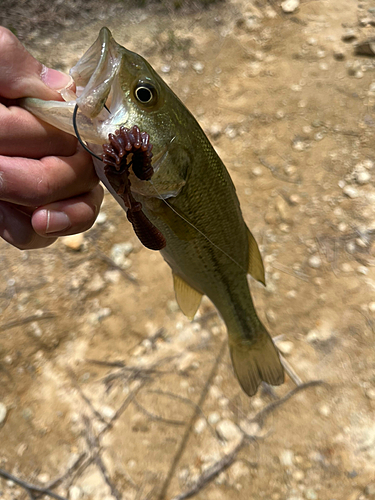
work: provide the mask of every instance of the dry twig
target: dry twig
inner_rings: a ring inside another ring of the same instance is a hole
[[[33,493],[39,493],[48,496],[57,500],[67,500],[66,498],[59,495],[55,493],[49,489],[44,487],[37,486],[22,480],[7,472],[0,468],[0,475],[6,479],[10,480],[16,484],[22,487],[28,493],[30,498],[35,498]]]
[[[226,338],[222,343],[217,357],[205,384],[201,393],[199,400],[187,426],[179,447],[175,455],[170,468],[161,489],[159,496],[159,500],[164,500],[168,489],[177,467],[182,456],[191,433],[192,428],[200,408],[205,400],[206,397],[213,380],[216,375],[217,369],[224,354],[227,343]]]

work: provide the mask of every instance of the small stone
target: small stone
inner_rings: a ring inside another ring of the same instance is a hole
[[[369,311],[374,312],[375,312],[375,302],[371,302],[368,307],[369,309]]]
[[[196,434],[200,434],[203,432],[207,425],[206,419],[204,418],[200,418],[195,422],[194,429],[194,430]]]
[[[301,203],[301,199],[299,195],[297,194],[292,194],[289,198],[290,203],[293,205],[299,205],[297,204]]]
[[[204,68],[204,64],[201,62],[197,61],[192,64],[193,69],[199,74],[201,74],[202,73]]]
[[[107,405],[103,405],[100,410],[101,415],[105,418],[111,419],[115,416],[116,412],[113,408]]]
[[[42,473],[37,476],[38,481],[44,484],[45,484],[50,481],[50,475],[47,473]]]
[[[358,266],[357,271],[358,273],[363,275],[367,275],[369,271],[367,267],[362,265],[360,266]]]
[[[229,474],[234,478],[232,479],[238,480],[242,478],[243,477],[248,477],[249,475],[249,468],[246,464],[241,461],[237,461],[231,466]]]
[[[293,479],[294,479],[298,482],[302,481],[304,479],[305,475],[303,471],[301,470],[296,470],[293,474]]]
[[[289,341],[281,341],[277,343],[278,350],[279,349],[283,355],[289,355],[292,351],[294,347],[294,346],[293,342]]]
[[[83,233],[73,235],[60,238],[60,239],[63,245],[70,249],[74,251],[79,251],[82,249],[84,242],[84,237]]]
[[[108,282],[112,284],[117,284],[119,281],[121,277],[121,272],[117,269],[110,269],[112,270],[107,270],[104,274],[104,278],[106,282]]]
[[[321,267],[322,263],[320,256],[316,255],[314,255],[310,257],[308,261],[309,266],[314,269],[317,269]]]
[[[293,465],[294,459],[294,455],[293,451],[287,449],[283,449],[285,450],[282,450],[279,456],[279,458],[281,465],[288,467],[292,467]]]
[[[105,282],[98,272],[96,273],[88,284],[87,287],[87,291],[92,293],[96,293],[104,289],[106,285],[105,286]]]
[[[69,488],[69,499],[72,500],[79,500],[83,497],[83,493],[82,489],[78,486],[74,485]]]
[[[222,133],[222,131],[221,127],[217,124],[212,124],[208,131],[210,135],[213,139],[216,139],[220,137]]]
[[[228,419],[225,419],[220,421],[216,427],[216,430],[220,438],[229,443],[239,444],[243,436],[241,431],[238,426]]]
[[[6,404],[4,404],[0,402],[0,426],[4,424],[6,417],[7,413],[7,409],[5,405]]]
[[[371,179],[371,174],[366,170],[367,171],[356,172],[355,175],[355,181],[358,183],[356,184],[364,185],[368,183]]]
[[[299,6],[299,0],[286,0],[281,3],[281,7],[284,13],[292,13],[296,11]]]
[[[367,389],[365,393],[367,398],[371,400],[375,400],[375,388],[369,388],[371,389]]]
[[[164,65],[162,65],[160,69],[161,69],[161,72],[166,74],[170,72],[171,68],[171,66],[166,64]]]
[[[110,254],[115,263],[116,263],[117,265],[119,260],[120,262],[132,252],[134,248],[133,244],[129,242],[126,242],[122,243],[116,244],[112,246]]]
[[[242,420],[240,423],[240,428],[246,435],[251,436],[255,436],[259,435],[261,429],[258,423],[254,422],[250,422],[247,420]]]
[[[357,39],[357,35],[355,31],[351,29],[348,29],[342,36],[341,38],[343,42],[349,43],[354,41]]]
[[[355,187],[348,185],[346,185],[343,189],[343,193],[350,198],[352,198],[353,199],[358,197],[359,196],[359,192],[358,191]]]
[[[322,404],[319,408],[318,410],[320,414],[321,415],[327,417],[330,415],[331,411],[328,405],[326,404]]]
[[[101,211],[100,211],[97,217],[96,222],[98,225],[102,225],[106,222],[108,218],[106,213]]]
[[[329,340],[332,336],[332,331],[328,328],[323,328],[319,329],[313,329],[309,331],[306,337],[306,339],[309,343],[318,342],[325,342]]]
[[[255,167],[252,171],[253,175],[257,176],[257,177],[262,175],[263,173],[263,169],[260,167]]]

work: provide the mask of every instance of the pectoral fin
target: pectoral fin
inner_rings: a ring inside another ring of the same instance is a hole
[[[248,273],[255,279],[265,285],[265,274],[264,267],[261,255],[256,241],[249,229],[248,231],[249,255]]]
[[[199,307],[202,298],[202,294],[193,288],[184,280],[174,273],[173,274],[174,288],[177,302],[181,310],[189,319],[193,319]]]

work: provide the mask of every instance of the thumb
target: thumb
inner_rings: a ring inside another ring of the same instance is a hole
[[[16,99],[24,97],[33,97],[48,100],[62,100],[59,91],[65,88],[70,88],[75,86],[70,76],[53,69],[47,68],[38,61],[25,49],[21,43],[10,31],[3,27],[0,27],[0,96],[9,99]]]

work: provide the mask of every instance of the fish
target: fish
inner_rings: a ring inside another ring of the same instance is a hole
[[[254,395],[262,381],[272,385],[281,385],[285,378],[278,351],[271,337],[256,313],[249,288],[248,275],[265,285],[265,271],[257,242],[244,221],[235,187],[226,168],[193,115],[144,58],[118,44],[108,29],[103,27],[96,41],[69,72],[76,83],[77,92],[66,90],[62,92],[63,102],[26,98],[21,105],[41,119],[62,130],[74,135],[78,132],[81,140],[95,156],[94,163],[99,178],[127,213],[136,206],[148,222],[139,221],[140,233],[155,230],[156,247],[172,270],[176,300],[181,310],[188,318],[193,319],[199,307],[203,295],[207,296],[217,309],[227,328],[229,349],[234,371],[241,387],[248,396]],[[113,148],[121,130],[131,138],[131,146],[134,150],[136,132],[152,144],[152,159],[149,147],[148,158],[153,174],[148,179],[137,176],[131,168],[114,165],[119,171],[108,176],[108,167],[103,162],[103,145],[116,156]],[[116,173],[124,176],[127,168],[130,202],[116,185]]]

